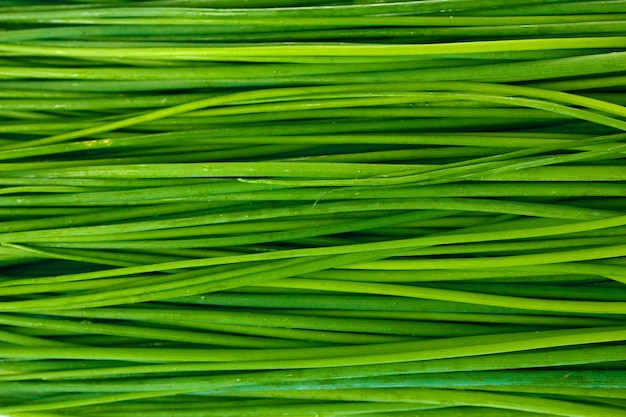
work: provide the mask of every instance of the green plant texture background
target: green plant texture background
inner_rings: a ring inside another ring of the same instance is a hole
[[[626,0],[0,0],[0,416],[18,417],[626,417]]]

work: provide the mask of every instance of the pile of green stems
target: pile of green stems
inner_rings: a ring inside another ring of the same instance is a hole
[[[0,6],[0,415],[14,417],[275,417],[541,417],[626,417],[626,1],[512,0],[139,0],[4,0]]]

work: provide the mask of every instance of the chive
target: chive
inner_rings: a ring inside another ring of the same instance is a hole
[[[626,247],[624,136],[626,129],[624,5],[622,1],[518,0],[357,0],[231,0],[67,0],[50,4],[35,0],[9,0],[0,5],[0,367],[0,413],[9,416],[267,416],[546,416],[597,417],[625,415]]]

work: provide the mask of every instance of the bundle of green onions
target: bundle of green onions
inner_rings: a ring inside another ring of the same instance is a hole
[[[15,417],[221,417],[288,416],[441,417],[626,417],[626,0],[120,0],[2,0],[0,14],[0,415]]]

